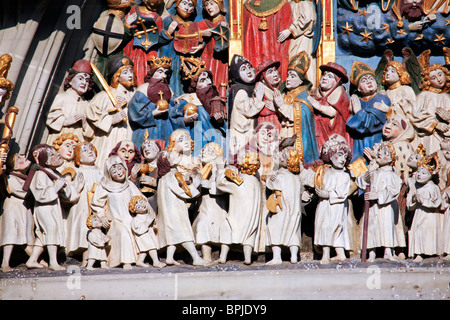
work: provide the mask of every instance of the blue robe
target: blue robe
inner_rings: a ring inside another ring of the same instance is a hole
[[[184,106],[189,102],[181,98],[179,102],[174,108],[170,117],[182,128],[188,130],[192,139],[194,140],[194,147],[193,156],[199,156],[203,147],[210,142],[214,142],[221,146],[225,156],[227,153],[227,142],[226,136],[227,121],[220,125],[212,125],[210,116],[204,107],[196,103],[198,110],[198,118],[193,122],[186,125],[182,119],[184,115],[183,110]]]
[[[171,119],[170,116],[174,107],[173,99],[169,103],[169,108],[168,112],[155,118],[152,113],[156,109],[156,105],[148,99],[148,97],[142,91],[137,91],[128,104],[128,116],[130,125],[133,131],[132,138],[133,143],[139,148],[144,140],[145,133],[148,129],[149,139],[160,140],[165,141],[165,146],[168,145],[171,133],[180,126],[179,119]]]
[[[302,111],[301,116],[302,139],[303,149],[304,163],[307,164],[311,163],[319,159],[319,151],[317,142],[316,137],[315,124],[315,120],[314,115],[311,109],[304,103],[300,102]],[[308,97],[307,91],[304,91],[298,95],[297,98],[306,101],[307,95]]]
[[[353,139],[353,153],[352,162],[361,156],[364,156],[364,147],[372,148],[374,144],[382,141],[382,129],[386,121],[386,113],[379,110],[373,107],[374,102],[383,102],[390,107],[391,104],[390,99],[385,95],[377,93],[374,97],[367,101],[360,99],[362,109],[348,119],[346,124],[350,135]]]

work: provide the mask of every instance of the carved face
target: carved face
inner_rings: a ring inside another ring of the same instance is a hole
[[[279,84],[281,80],[280,75],[276,67],[272,67],[268,69],[267,70],[264,77],[268,84],[269,84],[274,87],[275,87]]]
[[[124,70],[123,68],[119,77],[119,81],[120,83],[125,82],[129,82],[133,81],[134,76],[133,73],[133,69],[130,65],[129,67],[125,67]]]
[[[269,129],[262,128],[262,130],[261,128],[257,134],[258,144],[258,145],[263,148],[268,146],[272,143],[273,143],[276,137],[276,129],[271,130]]]
[[[212,84],[212,80],[210,78],[208,73],[206,72],[202,72],[199,76],[199,78],[197,84],[197,89],[203,89],[207,87]]]
[[[81,96],[87,92],[89,85],[89,83],[90,75],[86,73],[79,73],[74,76],[70,82],[71,87]]]
[[[155,142],[151,142],[145,141],[144,142],[141,147],[142,149],[142,153],[143,155],[146,160],[151,162],[152,161],[156,158],[160,150],[159,149]]]
[[[186,18],[190,16],[193,12],[195,8],[195,6],[192,0],[181,0],[179,4],[176,9],[178,16],[179,14],[182,18]]]
[[[83,144],[80,149],[80,163],[85,164],[91,165],[95,163],[97,157],[93,148],[92,145],[88,144]]]
[[[94,229],[101,228],[103,225],[101,220],[98,216],[94,215],[96,216],[93,216],[91,220],[92,228]]]
[[[145,214],[147,213],[149,209],[149,205],[148,201],[147,201],[143,199],[138,199],[134,207],[135,214]]]
[[[437,70],[434,70],[429,73],[429,77],[431,86],[438,89],[442,89],[445,86],[446,82],[446,76],[444,72],[440,69],[435,69]]]
[[[299,87],[303,82],[300,78],[297,72],[296,72],[292,70],[288,70],[287,74],[286,83],[286,88],[289,90]]]
[[[115,164],[113,165],[112,165],[109,172],[111,177],[113,181],[117,182],[121,182],[125,181],[126,177],[126,168],[121,164]]]
[[[133,143],[130,141],[123,141],[120,146],[117,152],[117,154],[120,158],[126,162],[128,162],[132,161],[135,155],[134,143]]]
[[[246,83],[252,83],[255,79],[256,72],[252,65],[249,63],[245,63],[240,66],[239,71],[240,78]]]
[[[415,152],[416,153],[411,154],[409,158],[407,160],[407,164],[410,168],[415,169],[417,169],[418,165],[418,161],[421,159],[421,155],[419,153]]]
[[[391,153],[388,147],[382,147],[378,149],[378,150],[376,158],[376,161],[379,166],[384,166],[389,165],[392,161]]]
[[[31,161],[27,159],[28,158],[24,155],[18,154],[15,155],[14,164],[14,170],[16,171],[20,171],[20,172],[24,171],[29,168],[30,164],[31,166]]]
[[[212,0],[208,0],[205,4],[205,9],[209,15],[209,16],[213,18],[219,15],[220,11],[220,9],[218,3]]]
[[[369,74],[362,76],[358,83],[358,90],[362,96],[367,96],[372,94],[376,92],[377,90],[377,83],[375,79],[372,74]]]
[[[416,177],[416,181],[421,184],[424,184],[430,180],[432,176],[430,172],[426,169],[424,167],[420,167],[417,171]]]
[[[319,81],[319,85],[320,87],[323,91],[327,91],[331,89],[337,84],[337,80],[335,74],[329,71],[324,71]]]
[[[213,146],[209,145],[207,145],[202,149],[201,154],[201,159],[203,163],[210,163],[217,158],[216,151]]]
[[[385,79],[386,83],[390,85],[395,83],[399,81],[400,79],[399,75],[396,69],[392,66],[388,66],[386,69],[385,75]]]
[[[174,146],[174,150],[178,153],[189,154],[191,153],[191,144],[190,137],[186,134],[184,133],[180,133],[176,138]]]
[[[344,168],[345,165],[347,160],[347,153],[346,153],[343,151],[339,151],[334,154],[333,155],[330,160],[333,167],[337,169],[341,169]]]
[[[73,160],[74,156],[74,149],[77,143],[77,142],[71,139],[66,139],[61,145],[59,149],[58,150],[59,153],[64,160],[69,161]]]
[[[60,154],[53,148],[48,148],[47,151],[48,158],[46,164],[48,166],[52,168],[56,168],[61,166],[64,162],[64,160]]]
[[[168,69],[161,67],[154,72],[152,78],[157,79],[163,79],[167,78]]]
[[[403,132],[403,128],[401,124],[398,119],[395,119],[389,118],[383,127],[382,133],[385,140],[390,141],[388,140],[392,140],[396,138]]]

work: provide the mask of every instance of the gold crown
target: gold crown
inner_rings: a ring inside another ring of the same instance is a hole
[[[148,59],[147,59],[149,66],[150,69],[163,67],[164,68],[170,68],[172,62],[172,58],[164,57],[157,57],[153,56]]]
[[[192,80],[196,78],[201,72],[205,70],[206,66],[205,67],[205,62],[197,58],[191,57],[186,57],[180,56],[181,62],[181,69],[184,75],[182,78],[184,80]]]
[[[419,161],[419,166],[423,167],[427,170],[433,175],[437,174],[439,172],[440,168],[441,167],[439,158],[436,152],[434,153],[426,156],[422,158],[423,159]]]

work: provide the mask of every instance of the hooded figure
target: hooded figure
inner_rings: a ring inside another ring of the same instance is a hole
[[[125,268],[131,267],[131,263],[135,263],[137,256],[137,249],[131,227],[132,217],[129,212],[129,203],[133,196],[139,195],[143,196],[137,187],[126,178],[128,173],[127,166],[125,162],[118,156],[111,156],[105,161],[104,172],[104,176],[100,183],[96,189],[91,204],[92,214],[97,214],[108,229],[108,234],[111,238],[110,243],[110,249],[107,262],[109,267],[114,267],[123,264]]]

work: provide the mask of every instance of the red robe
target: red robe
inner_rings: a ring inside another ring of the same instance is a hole
[[[349,105],[350,101],[348,95],[343,87],[338,87],[335,91],[328,96],[319,97],[315,97],[319,102],[321,104],[325,106],[332,106],[337,112],[335,118],[333,119],[319,113],[315,115],[316,135],[319,150],[321,150],[323,144],[327,141],[329,136],[335,133],[339,134],[345,138],[350,148],[352,148],[352,140],[346,129],[346,124],[347,120],[350,116],[349,109]]]
[[[157,47],[150,47],[147,52],[140,47],[135,47],[132,40],[125,47],[123,51],[125,55],[129,57],[133,61],[136,74],[137,78],[137,84],[138,86],[144,83],[144,78],[147,73],[149,69],[147,59],[153,56],[157,57]],[[163,23],[161,17],[155,12],[147,13],[141,10],[139,6],[132,6],[127,16],[135,12],[139,15],[137,16],[143,18],[150,20],[154,20],[158,28],[158,34],[163,28]]]
[[[278,35],[282,31],[289,28],[292,22],[292,14],[290,5],[286,0],[282,0],[273,6],[279,5],[282,6],[278,11],[266,17],[267,25],[268,29],[264,31],[259,30],[259,26],[262,19],[249,12],[247,7],[244,5],[243,14],[243,19],[244,57],[248,59],[255,68],[264,60],[269,59],[281,62],[280,71],[281,75],[286,75],[289,59],[289,47],[290,41],[289,39],[281,43],[277,42]]]
[[[228,84],[228,66],[227,55],[218,54],[214,52],[215,40],[211,36],[211,40],[207,42],[203,50],[201,58],[206,64],[206,68],[212,72],[213,76],[213,82],[219,90],[221,83]],[[226,21],[225,16],[219,16],[217,20],[212,21],[208,20],[203,20],[198,23],[201,30],[212,29],[218,26],[222,21]],[[224,59],[216,59],[221,57],[224,56]]]

